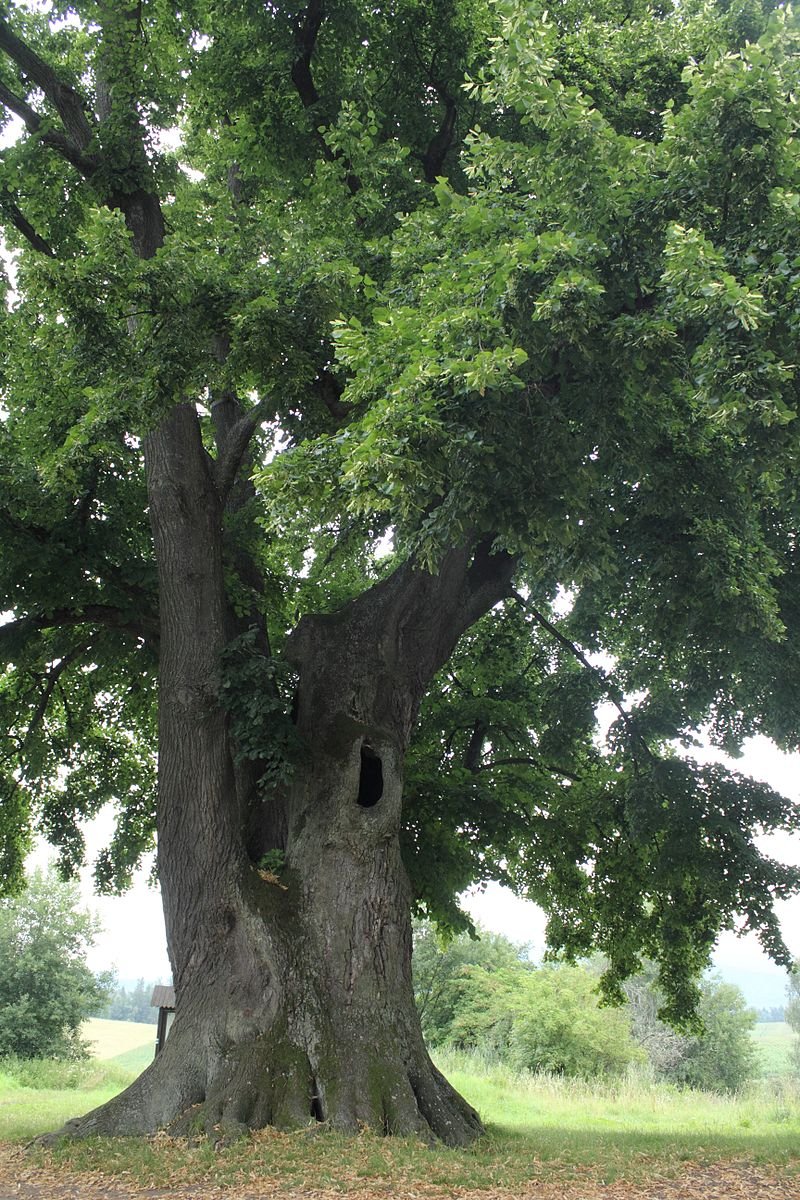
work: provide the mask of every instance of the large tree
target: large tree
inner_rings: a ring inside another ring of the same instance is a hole
[[[658,961],[671,1013],[683,1013],[718,930],[742,916],[780,960],[786,957],[771,902],[797,888],[798,875],[761,855],[754,834],[798,822],[790,804],[764,786],[676,753],[702,730],[730,750],[759,730],[790,746],[800,741],[800,688],[796,380],[798,313],[797,23],[789,11],[748,0],[718,5],[566,0],[550,18],[534,4],[477,0],[307,1],[2,4],[0,98],[12,128],[3,151],[0,208],[14,264],[3,320],[2,559],[3,850],[6,879],[15,884],[30,829],[43,829],[71,867],[83,856],[80,822],[112,799],[119,831],[96,868],[101,886],[121,887],[155,834],[178,1007],[164,1053],[124,1094],[71,1126],[76,1133],[145,1132],[182,1119],[237,1127],[322,1121],[469,1141],[481,1124],[428,1060],[412,999],[410,905],[457,926],[456,895],[471,881],[500,877],[547,907],[551,942],[571,955],[602,949],[610,997],[645,954]],[[593,735],[603,701],[615,717],[606,745]]]

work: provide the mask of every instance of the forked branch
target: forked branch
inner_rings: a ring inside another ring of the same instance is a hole
[[[80,154],[86,151],[94,135],[93,125],[77,92],[60,78],[53,68],[38,56],[35,51],[13,32],[5,20],[0,17],[0,47],[17,65],[20,69],[43,93],[58,114],[71,147]]]

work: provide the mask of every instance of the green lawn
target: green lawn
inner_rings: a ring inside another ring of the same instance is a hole
[[[59,1127],[69,1118],[84,1113],[104,1102],[123,1088],[131,1078],[130,1073],[115,1065],[91,1061],[79,1064],[26,1064],[0,1063],[0,1141],[25,1142],[42,1133]]]
[[[386,1139],[366,1134],[357,1138],[265,1131],[217,1151],[206,1140],[193,1144],[166,1139],[97,1139],[34,1152],[44,1170],[101,1171],[111,1177],[128,1171],[144,1186],[167,1186],[170,1180],[234,1184],[256,1174],[280,1180],[285,1187],[369,1179],[382,1186],[411,1190],[422,1180],[445,1188],[520,1187],[528,1181],[643,1179],[680,1170],[682,1164],[739,1159],[800,1176],[800,1090],[790,1078],[762,1080],[737,1097],[723,1097],[687,1092],[638,1080],[602,1084],[518,1075],[502,1068],[488,1068],[463,1057],[449,1056],[441,1060],[442,1069],[481,1112],[489,1134],[468,1151],[434,1150],[412,1139]],[[35,1072],[0,1075],[0,1140],[23,1142],[100,1103],[133,1076],[116,1064],[93,1062],[63,1083],[53,1066]]]

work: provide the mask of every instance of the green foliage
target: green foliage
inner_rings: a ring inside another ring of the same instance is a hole
[[[278,849],[274,849],[267,852],[260,857],[257,865],[260,870],[273,875],[278,875],[285,866],[285,852]]]
[[[488,972],[511,968],[524,969],[524,947],[516,946],[503,936],[480,930],[471,935],[462,934],[444,941],[431,921],[415,922],[412,964],[415,1001],[426,1040],[430,1045],[435,1046],[451,1041],[454,1021],[462,1000],[462,984],[467,967],[478,966]]]
[[[737,1090],[756,1073],[756,1053],[751,1036],[757,1015],[747,1007],[739,989],[712,977],[703,977],[698,986],[700,996],[693,1031],[683,1033],[660,1018],[665,1003],[653,965],[625,984],[625,1006],[620,1008],[601,1007],[598,992],[599,968],[595,965],[531,965],[520,948],[501,936],[479,931],[478,937],[462,934],[443,944],[430,923],[416,924],[413,961],[415,997],[426,1039],[430,1045],[457,1047],[509,1064],[512,1068],[586,1077],[618,1074],[634,1063],[647,1061],[655,1079],[718,1093]]]
[[[601,1008],[594,978],[584,967],[561,965],[541,967],[524,973],[506,969],[491,974],[478,967],[471,968],[463,981],[461,1006],[453,1023],[452,1037],[456,1047],[490,1049],[518,1069],[586,1077],[620,1073],[638,1057],[627,1014],[619,1009]]]
[[[626,1013],[599,1006],[595,978],[584,966],[535,967],[523,957],[524,950],[501,936],[481,931],[477,937],[461,934],[442,947],[429,923],[416,927],[413,959],[415,995],[425,1037],[434,1046],[442,1044],[475,1051],[520,1069],[586,1077],[619,1073],[637,1058]]]
[[[239,761],[249,760],[260,765],[260,786],[264,791],[286,782],[292,771],[291,751],[296,748],[296,737],[287,709],[286,684],[273,661],[265,657],[258,646],[256,630],[250,629],[228,643],[223,658],[220,691],[222,702],[229,715]]]
[[[751,1035],[756,1022],[756,1014],[748,1008],[740,991],[733,985],[715,981],[703,981],[697,1014],[703,1028],[702,1035],[691,1038],[680,1063],[671,1076],[678,1082],[701,1089],[717,1091],[735,1090],[755,1073],[756,1057]]]
[[[27,1058],[73,1059],[87,1056],[79,1028],[86,1018],[101,1009],[113,982],[108,977],[98,978],[90,972],[84,959],[98,929],[94,917],[79,906],[78,890],[75,884],[63,882],[52,872],[35,872],[18,898],[0,900],[0,1055]]]

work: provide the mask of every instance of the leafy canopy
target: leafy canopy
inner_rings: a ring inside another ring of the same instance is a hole
[[[107,107],[105,78],[124,79],[137,104],[114,109],[81,154],[64,157],[54,102],[8,52],[0,58],[0,99],[26,126],[0,159],[0,212],[16,262],[4,312],[0,492],[3,675],[0,680],[3,876],[13,890],[34,827],[54,841],[68,870],[83,858],[82,821],[112,800],[119,831],[96,868],[101,887],[122,887],[153,836],[157,599],[142,472],[141,440],[176,400],[195,400],[211,448],[212,402],[234,393],[257,410],[255,493],[230,517],[229,546],[247,549],[265,581],[261,589],[228,562],[233,605],[266,616],[276,662],[257,661],[257,647],[238,646],[223,685],[247,755],[269,758],[279,787],[294,753],[267,679],[288,704],[292,681],[280,665],[281,645],[300,614],[333,609],[411,556],[433,571],[446,546],[483,537],[517,557],[517,591],[466,635],[427,699],[407,769],[404,852],[417,904],[451,928],[464,924],[455,898],[468,883],[498,877],[546,907],[551,943],[573,957],[598,946],[608,958],[607,995],[648,956],[660,961],[668,1011],[685,1011],[718,930],[741,915],[775,957],[787,959],[771,904],[798,887],[798,874],[759,853],[753,835],[799,825],[796,808],[764,786],[686,757],[701,731],[733,753],[754,732],[792,748],[800,742],[797,383],[800,183],[796,147],[799,23],[790,8],[756,0],[714,4],[565,0],[552,13],[520,0],[395,0],[384,9],[348,0],[329,7],[147,0],[132,14],[100,0],[0,8],[0,45],[19,35],[71,87],[87,114]],[[144,185],[159,195],[168,231],[151,258],[135,257],[118,199]],[[121,115],[134,111],[145,134],[135,162]],[[594,734],[600,704],[614,712],[605,743]]]

